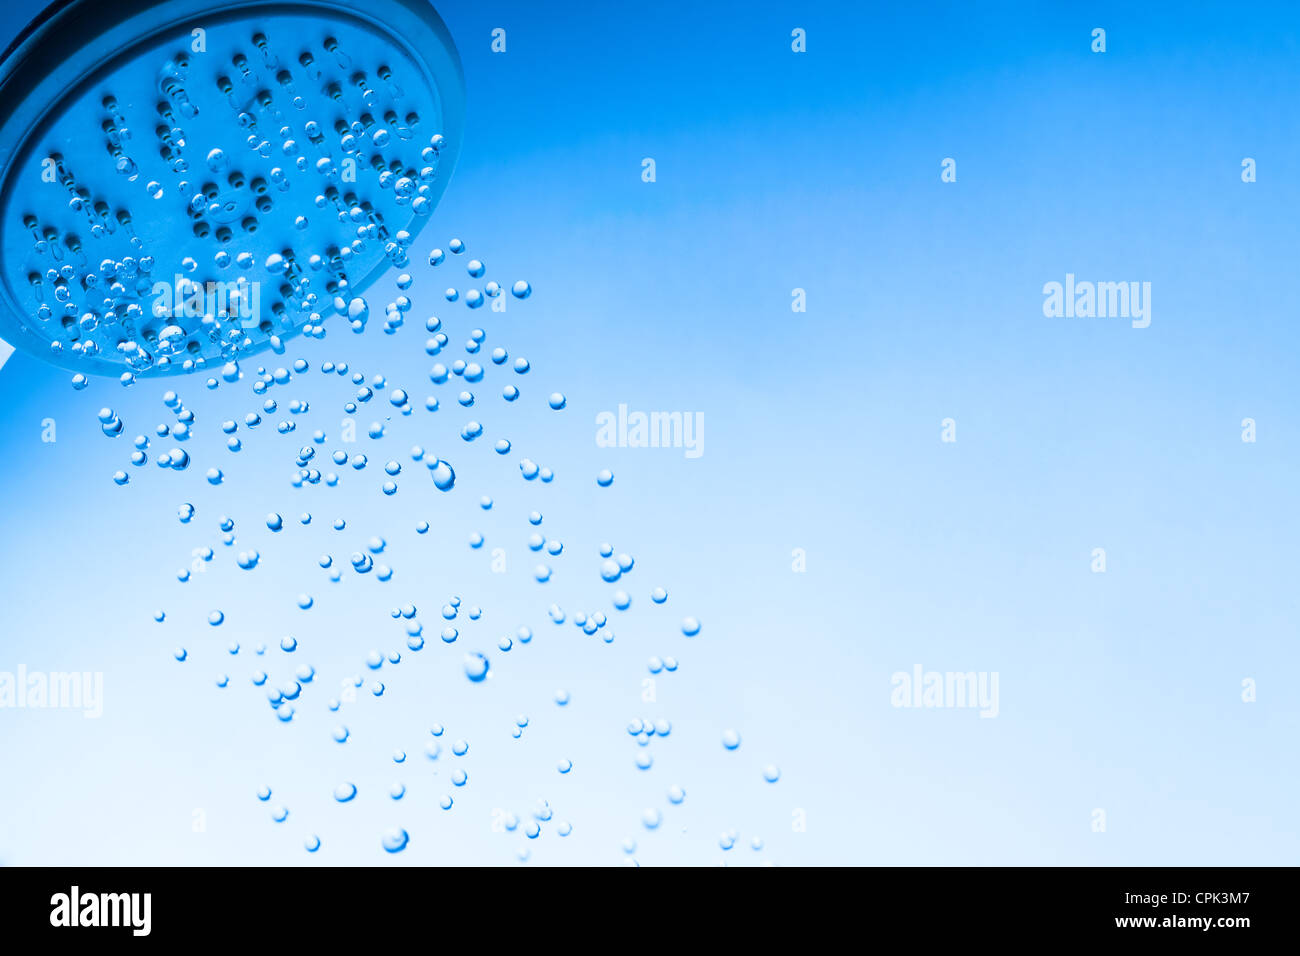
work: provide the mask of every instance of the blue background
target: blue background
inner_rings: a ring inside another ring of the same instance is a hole
[[[420,407],[378,443],[364,426],[392,410],[378,399],[358,413],[354,447],[334,441],[353,387],[315,370],[271,392],[313,410],[290,436],[251,431],[231,456],[216,425],[261,405],[241,383],[205,390],[200,376],[73,392],[68,373],[16,354],[0,372],[5,503],[1,669],[104,671],[105,713],[0,710],[0,863],[1295,864],[1297,14],[1290,6],[442,3],[468,83],[467,133],[458,171],[418,247],[460,236],[492,278],[529,278],[536,293],[503,314],[472,312],[439,296],[464,263],[419,263],[407,327],[391,338],[334,321],[326,341],[259,356],[243,368],[340,361],[408,389]],[[428,383],[424,314],[439,314],[451,363],[472,327],[534,363],[524,378],[492,368],[471,414]],[[921,665],[1000,673],[1000,715],[890,707],[890,674]],[[597,447],[595,415],[625,404],[704,413],[704,454]],[[1079,279],[1151,281],[1152,321],[1043,318],[1042,284]],[[159,395],[175,387],[198,417],[184,474],[126,464],[131,437],[171,418]],[[317,426],[327,444],[370,456],[337,486],[293,489],[293,457]],[[313,663],[297,719],[282,725],[247,675]],[[636,557],[628,613],[598,576],[600,541]],[[566,545],[548,585],[531,579],[529,511]],[[435,489],[406,452],[416,442],[456,464],[451,495]],[[494,809],[528,819],[540,798],[555,812],[537,840],[493,829]],[[385,537],[391,582],[355,575],[347,554]],[[323,703],[355,672],[388,687],[333,715]],[[608,646],[545,610],[604,611],[618,639]],[[439,641],[437,608],[456,594],[484,617]],[[411,602],[426,625],[425,649],[412,654],[388,609]],[[635,717],[672,720],[636,768]],[[472,685],[460,669],[465,650],[490,656],[492,680]],[[657,702],[642,701],[649,655],[682,663],[657,677]],[[101,435],[95,412],[111,405],[127,424],[123,438]],[[524,483],[515,463],[528,455],[558,477]],[[536,639],[505,654],[494,643],[522,624]],[[214,562],[179,584],[174,573],[211,546]],[[391,498],[379,491],[387,458],[405,468]],[[265,784],[291,816],[282,824],[257,800]],[[412,837],[389,857],[380,834],[403,826]],[[424,753],[433,723],[447,728],[437,760]],[[315,563],[322,552],[344,567],[337,585]],[[506,548],[509,573],[492,574],[488,551]],[[237,521],[238,544],[220,544],[224,513]],[[469,417],[486,426],[468,446],[457,436]],[[370,650],[404,654],[372,674]],[[957,159],[958,182],[940,183],[940,160]],[[808,53],[790,52],[790,30],[808,31]],[[251,546],[263,555],[253,572],[233,560]],[[368,295],[373,311],[395,292],[390,280]],[[507,54],[490,52],[491,29],[506,28]],[[1107,53],[1090,52],[1091,29],[1107,29]],[[513,407],[498,397],[508,378],[524,395]],[[337,804],[337,783],[355,782],[356,802]],[[1240,180],[1243,157],[1258,161],[1258,183]],[[807,312],[791,312],[791,289],[807,289]],[[1258,702],[1241,702],[1241,680],[1258,681]],[[1258,422],[1258,443],[1241,442],[1244,417]],[[1106,573],[1091,572],[1092,548],[1106,548]],[[940,420],[953,418],[958,441],[940,442]],[[686,614],[704,622],[693,640],[680,632]],[[41,443],[42,420],[57,422],[57,443]],[[732,754],[719,739],[736,728],[744,744]],[[793,573],[791,551],[805,549],[807,571]],[[568,397],[561,413],[546,407],[551,390]]]

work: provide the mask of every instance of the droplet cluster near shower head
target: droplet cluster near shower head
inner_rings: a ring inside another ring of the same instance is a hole
[[[135,0],[111,5],[75,0],[54,6],[8,49],[0,71],[0,338],[62,366],[86,373],[144,375],[218,367],[295,334],[323,335],[325,319],[342,314],[354,327],[368,316],[356,297],[381,274],[406,264],[411,243],[434,209],[455,163],[463,122],[463,81],[458,57],[444,25],[424,0],[314,0],[302,3],[213,3],[209,0]]]

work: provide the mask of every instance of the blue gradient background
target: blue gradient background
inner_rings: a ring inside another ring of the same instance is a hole
[[[281,437],[271,417],[230,456],[216,425],[260,406],[247,383],[206,392],[199,378],[73,391],[65,373],[18,354],[0,372],[5,503],[1,669],[103,670],[106,713],[0,710],[0,863],[1295,864],[1297,344],[1295,327],[1300,14],[1287,5],[438,4],[465,60],[469,119],[460,168],[418,247],[462,236],[494,278],[533,284],[528,302],[473,313],[440,301],[449,281],[420,263],[408,325],[395,336],[331,334],[244,365],[343,360],[443,409],[395,417],[383,442],[333,440],[352,389],[337,376],[300,375],[276,399],[308,398],[313,411]],[[522,380],[492,368],[470,415],[427,381],[424,314],[442,316],[449,364],[474,326],[534,370]],[[594,415],[626,404],[703,413],[705,453],[596,448]],[[890,674],[925,669],[1000,673],[1000,717],[890,707]],[[1044,319],[1041,286],[1065,277],[1152,282],[1152,320]],[[170,418],[160,393],[174,386],[199,419],[186,474],[128,468],[129,438]],[[333,447],[365,452],[371,466],[337,486],[292,489],[293,456],[318,426]],[[313,662],[320,675],[283,726],[247,674]],[[350,673],[389,688],[344,708],[353,739],[333,742],[324,701]],[[596,549],[602,540],[636,557],[629,612],[611,606]],[[526,512],[566,543],[548,585],[532,581]],[[452,648],[437,640],[438,608],[453,594],[485,611]],[[610,645],[549,622],[556,601],[570,614],[604,610],[618,639]],[[555,810],[539,840],[491,829],[494,808],[527,818],[541,797]],[[408,460],[412,443],[451,459],[460,478],[449,496]],[[634,717],[669,718],[652,769],[635,768]],[[393,581],[356,576],[345,556],[380,534]],[[425,651],[408,653],[389,608],[412,601],[426,625]],[[473,686],[461,656],[477,648],[493,659],[493,679]],[[187,584],[176,582],[194,547],[214,547],[216,560]],[[681,661],[641,703],[650,654]],[[524,483],[521,456],[556,469],[554,484]],[[501,655],[494,642],[524,623],[535,641]],[[404,650],[402,663],[371,676],[369,650]],[[392,498],[380,494],[383,460],[405,462]],[[125,435],[103,438],[94,413],[111,405]],[[412,844],[393,857],[379,835],[395,824]],[[430,723],[444,723],[443,756],[423,754]],[[474,446],[456,437],[471,416],[486,433]],[[259,548],[254,572],[235,567],[233,551]],[[342,779],[361,789],[350,805],[329,796]],[[274,824],[256,787],[291,811]],[[488,569],[491,548],[507,549],[509,574]],[[220,543],[221,514],[235,519],[239,542]],[[790,29],[808,30],[808,53],[790,53]],[[508,30],[508,53],[489,52],[490,30]],[[1089,51],[1092,27],[1105,27],[1109,52]],[[1090,573],[1090,551],[1107,549],[1108,573]],[[504,378],[523,389],[517,405],[499,399]],[[1241,419],[1258,421],[1258,443],[1240,441]],[[955,418],[959,441],[940,442],[940,420]],[[807,289],[807,313],[792,313],[791,289]],[[290,659],[275,648],[284,632],[302,646]],[[958,182],[942,184],[940,161],[954,157]],[[39,441],[43,418],[55,418],[59,441]],[[807,573],[791,573],[791,550],[807,550]],[[642,157],[654,157],[659,181],[642,183]],[[733,726],[745,742],[734,754],[719,744]],[[1240,180],[1243,157],[1255,158],[1259,181]],[[1105,808],[1107,832],[1091,833],[1092,808]],[[1243,678],[1258,681],[1258,702],[1240,699]],[[394,292],[389,281],[368,296],[373,310]],[[339,585],[314,559],[344,563]],[[551,412],[544,397],[565,391],[569,405]],[[504,459],[490,447],[502,435],[515,449]],[[192,502],[196,519],[179,524],[176,507]]]

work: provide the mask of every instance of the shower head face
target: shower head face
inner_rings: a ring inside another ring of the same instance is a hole
[[[74,0],[54,6],[9,48],[0,72],[0,338],[54,363],[83,373],[157,375],[220,367],[298,333],[321,337],[325,318],[339,314],[356,329],[369,315],[360,293],[389,269],[405,266],[412,241],[437,204],[457,158],[463,119],[463,81],[459,59],[444,25],[424,0],[313,0],[299,3],[132,0],[111,4]]]

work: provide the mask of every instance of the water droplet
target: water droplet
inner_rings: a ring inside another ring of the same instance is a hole
[[[335,800],[341,803],[351,802],[357,794],[357,787],[348,781],[337,786],[334,791],[334,796]]]
[[[450,464],[442,460],[437,460],[430,470],[434,485],[441,491],[448,491],[455,485],[455,472]]]
[[[477,653],[471,653],[464,656],[463,664],[466,675],[471,681],[480,682],[486,678],[490,668],[489,661],[484,655]]]

